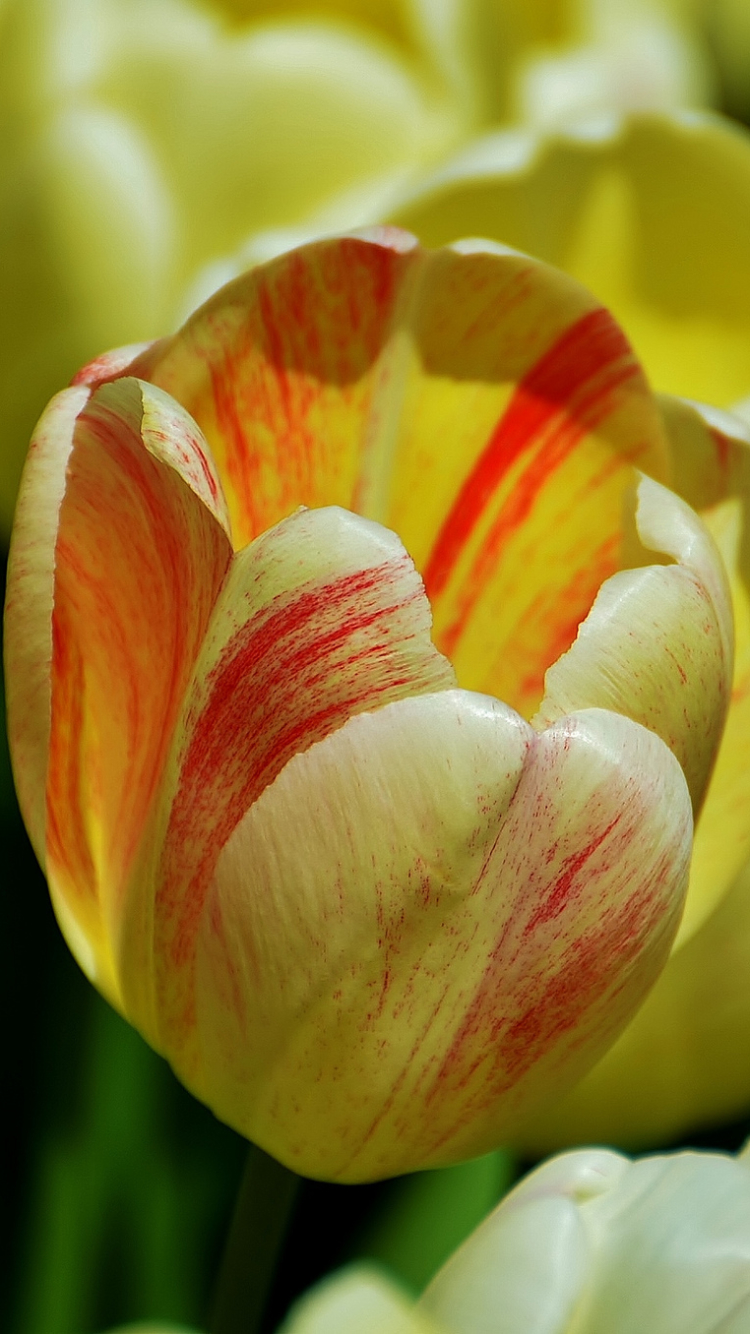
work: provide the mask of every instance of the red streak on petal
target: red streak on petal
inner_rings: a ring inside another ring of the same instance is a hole
[[[488,576],[496,566],[501,547],[509,535],[528,518],[541,487],[587,433],[594,429],[612,407],[613,395],[625,382],[642,374],[628,342],[607,311],[598,308],[584,316],[562,335],[522,381],[460,492],[437,537],[424,574],[426,590],[432,601],[445,589],[459,559],[510,468],[526,452],[542,445],[493,523],[471,572],[457,617],[441,636],[441,646],[448,655],[453,651]]]
[[[405,596],[402,569],[411,570],[411,562],[407,556],[344,576],[325,584],[303,587],[255,615],[231,637],[209,677],[207,695],[192,723],[192,735],[182,760],[179,786],[173,803],[160,876],[157,913],[168,924],[170,957],[177,966],[189,962],[210,878],[219,852],[246,811],[290,759],[330,734],[357,713],[436,686],[443,660],[412,648],[410,635],[423,633],[412,624],[411,604],[424,602],[420,584],[411,581]]]
[[[587,863],[609,837],[622,818],[618,815],[583,848],[566,859],[560,873],[548,894],[541,900],[524,927],[524,937],[532,934],[541,925],[558,917],[566,906],[576,883],[576,879],[584,869]]]

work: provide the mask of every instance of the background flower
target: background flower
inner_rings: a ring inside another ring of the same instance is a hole
[[[356,1270],[333,1277],[302,1300],[282,1328],[287,1334],[443,1334],[598,1334],[604,1329],[613,1334],[710,1334],[719,1327],[728,1334],[743,1334],[750,1314],[750,1175],[746,1151],[735,1160],[726,1155],[686,1153],[630,1161],[610,1151],[590,1149],[552,1159],[525,1178],[448,1261],[416,1305],[378,1275]]]

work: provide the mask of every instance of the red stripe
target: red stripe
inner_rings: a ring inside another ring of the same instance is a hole
[[[626,381],[642,373],[626,339],[607,311],[601,308],[588,313],[562,335],[522,381],[471,473],[466,479],[438,535],[424,573],[425,587],[432,601],[444,590],[462,554],[508,471],[524,453],[541,444],[540,452],[499,514],[473,568],[457,619],[441,637],[441,648],[450,653],[462,631],[487,577],[495,567],[499,549],[510,533],[525,521],[544,482],[552,471],[609,411],[613,394]]]

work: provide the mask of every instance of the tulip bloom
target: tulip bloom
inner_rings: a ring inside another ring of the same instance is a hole
[[[221,1117],[298,1170],[349,1181],[454,1161],[490,1149],[526,1120],[530,1108],[581,1075],[622,1029],[664,964],[680,916],[691,841],[691,804],[699,810],[725,719],[733,663],[731,594],[715,542],[690,508],[655,479],[670,467],[663,418],[626,341],[608,314],[572,280],[525,256],[473,242],[430,254],[400,231],[321,242],[283,256],[223,289],[171,339],[101,357],[49,404],[32,442],[11,550],[6,637],[9,727],[19,798],[65,934],[86,973]],[[734,515],[720,506],[712,520],[722,542]]]
[[[282,1328],[284,1334],[503,1334],[713,1334],[744,1334],[750,1322],[750,1162],[747,1149],[735,1159],[723,1154],[689,1152],[632,1161],[607,1150],[588,1149],[549,1160],[523,1180],[447,1262],[416,1304],[378,1273],[357,1267],[326,1280],[299,1302]]]

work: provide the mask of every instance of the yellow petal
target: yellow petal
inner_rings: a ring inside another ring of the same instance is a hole
[[[172,204],[150,144],[127,119],[101,107],[76,106],[55,116],[19,143],[12,138],[0,163],[3,192],[0,210],[0,240],[6,257],[0,269],[0,396],[5,405],[0,426],[0,524],[9,528],[27,443],[41,404],[85,362],[109,346],[158,335],[166,325],[175,236]]]
[[[163,164],[182,224],[185,243],[182,272],[186,278],[196,264],[237,247],[249,233],[299,223],[334,198],[382,178],[400,178],[453,145],[457,131],[455,112],[430,97],[428,87],[402,53],[368,37],[366,32],[301,19],[226,30],[206,15],[177,41],[168,22],[143,38],[143,24],[126,24],[98,91],[111,104],[124,111],[146,135]]]
[[[352,508],[379,377],[379,356],[390,338],[397,311],[422,262],[411,237],[398,233],[379,244],[341,238],[285,255],[272,264],[248,273],[216,294],[173,338],[156,345],[137,365],[137,372],[163,387],[185,406],[205,432],[224,482],[238,549],[302,505],[314,506],[336,504]]]
[[[750,393],[750,262],[746,240],[750,227],[750,141],[745,131],[717,117],[688,112],[597,118],[566,133],[546,135],[525,131],[500,132],[474,144],[415,190],[413,196],[390,214],[390,220],[410,229],[427,245],[442,245],[464,235],[483,235],[530,252],[567,270],[593,291],[621,323],[656,388],[726,405]]]
[[[535,722],[542,726],[580,707],[596,706],[621,712],[659,734],[677,757],[687,778],[695,812],[700,810],[722,734],[731,691],[734,644],[731,595],[719,552],[695,513],[679,497],[645,476],[639,484],[636,526],[644,549],[673,558],[675,565],[653,565],[616,574],[602,586],[572,648],[547,671],[545,696]]]
[[[662,475],[665,443],[642,372],[619,328],[582,288],[529,257],[478,242],[430,255],[410,313],[414,349],[403,370],[397,444],[392,453],[388,522],[399,532],[422,572],[434,612],[436,641],[453,661],[461,685],[500,696],[528,718],[539,705],[545,668],[569,645],[601,582],[618,567],[623,530],[622,495],[632,484],[635,466]]]
[[[72,920],[77,942],[86,941],[85,967],[109,997],[120,1000],[115,957],[125,879],[139,846],[160,780],[171,732],[206,624],[232,553],[223,524],[220,487],[197,429],[180,407],[160,391],[130,378],[100,387],[76,415],[54,422],[58,455],[69,452],[54,548],[54,590],[51,617],[52,658],[46,848],[47,873],[64,929]],[[29,505],[45,497],[41,482],[32,471],[29,481]],[[22,641],[25,628],[23,610],[19,611],[15,635]],[[69,390],[69,395],[86,396],[86,389]]]
[[[315,1176],[355,1181],[474,1156],[497,1144],[539,1099],[569,1082],[612,1038],[661,968],[681,907],[690,843],[689,801],[679,765],[658,738],[619,716],[590,710],[537,736],[515,713],[493,700],[461,691],[400,701],[353,719],[320,744],[293,758],[242,819],[219,856],[199,930],[196,1011],[200,1059],[180,1076],[225,1119],[297,1169]]]
[[[547,1113],[531,1118],[522,1142],[534,1153],[570,1142],[605,1141],[634,1147],[683,1138],[696,1128],[743,1115],[750,1100],[750,1059],[747,1041],[750,1018],[747,979],[750,962],[750,830],[747,752],[750,723],[750,609],[748,605],[746,557],[747,508],[750,491],[750,447],[743,423],[715,410],[664,397],[662,406],[672,447],[674,485],[691,505],[704,504],[703,516],[723,555],[731,589],[736,633],[735,676],[724,736],[695,834],[689,891],[676,949],[651,994],[622,1037],[581,1085]]]

